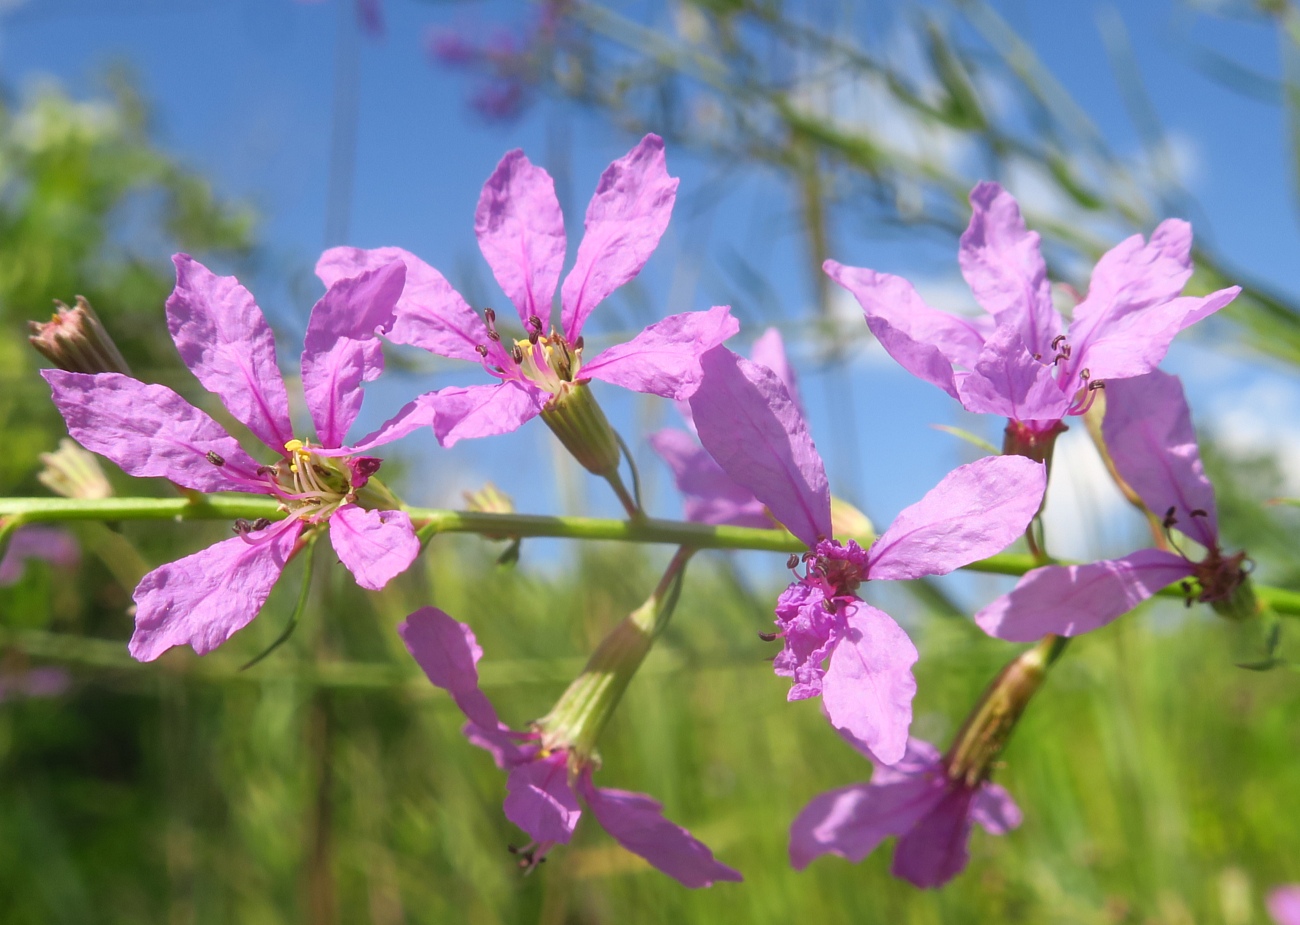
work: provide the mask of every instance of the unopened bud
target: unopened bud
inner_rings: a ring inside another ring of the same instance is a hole
[[[112,496],[113,491],[95,456],[68,438],[61,438],[58,450],[41,454],[40,459],[44,467],[37,475],[38,480],[53,492],[64,497],[82,499],[100,499]]]
[[[55,300],[56,312],[47,323],[29,322],[29,341],[33,347],[59,368],[68,371],[90,374],[108,372],[130,375],[129,367],[103,326],[90,304],[81,296],[76,296],[76,307],[70,308],[60,300]]]
[[[874,526],[867,515],[848,502],[832,496],[831,504],[832,531],[834,536],[842,540],[853,539],[865,547],[870,545],[876,537]]]

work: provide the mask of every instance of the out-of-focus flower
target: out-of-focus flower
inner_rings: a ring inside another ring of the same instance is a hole
[[[822,854],[833,853],[857,863],[873,852],[886,837],[898,836],[892,867],[893,874],[921,888],[939,887],[961,871],[968,861],[967,843],[974,822],[996,836],[1020,826],[1022,814],[1005,789],[984,779],[974,784],[951,776],[937,749],[922,740],[908,739],[905,756],[894,766],[883,765],[866,746],[846,734],[845,738],[874,763],[870,783],[854,784],[817,796],[799,813],[791,827],[790,856],[792,865],[800,870]]]
[[[1041,567],[1024,574],[1013,591],[977,612],[975,620],[990,635],[1013,641],[1030,641],[1048,634],[1074,636],[1105,625],[1166,586],[1179,581],[1196,582],[1195,590],[1188,584],[1188,594],[1230,616],[1248,616],[1254,612],[1254,600],[1247,577],[1244,552],[1226,557],[1220,549],[1214,491],[1204,472],[1186,400],[1178,378],[1158,371],[1137,378],[1115,381],[1107,390],[1107,404],[1102,433],[1117,472],[1168,530],[1175,527],[1205,548],[1205,557],[1196,563],[1184,554],[1149,547],[1120,558],[1083,565]]]
[[[1300,925],[1300,885],[1292,884],[1278,887],[1271,891],[1267,899],[1267,906],[1269,914],[1277,925]]]
[[[944,389],[970,411],[1008,417],[1007,451],[1045,459],[1065,416],[1085,413],[1098,385],[1142,375],[1156,369],[1177,333],[1228,304],[1240,290],[1233,286],[1196,299],[1179,295],[1192,273],[1190,224],[1173,218],[1160,223],[1148,241],[1135,234],[1104,254],[1095,266],[1087,296],[1076,306],[1068,330],[1053,304],[1037,233],[1027,231],[1016,201],[996,183],[977,184],[970,195],[973,216],[960,244],[959,261],[964,276],[987,315],[976,318],[957,317],[926,306],[910,283],[899,277],[825,261],[824,270],[859,300],[869,328],[885,349],[909,372]]]
[[[551,177],[518,150],[507,153],[485,185],[478,205],[475,228],[481,250],[500,285],[515,306],[525,334],[521,339],[503,339],[490,308],[479,318],[436,269],[398,247],[370,250],[342,247],[326,251],[316,268],[326,285],[399,259],[406,263],[408,284],[398,304],[390,341],[421,347],[441,356],[479,362],[494,384],[447,388],[418,397],[398,417],[405,431],[431,424],[440,443],[449,447],[460,439],[508,433],[539,414],[588,470],[604,475],[619,462],[618,448],[604,416],[587,391],[588,380],[597,379],[633,390],[679,400],[688,398],[700,382],[700,356],[739,330],[727,307],[672,315],[651,325],[631,340],[584,360],[582,330],[592,310],[617,288],[635,277],[653,252],[669,220],[679,180],[667,174],[662,139],[651,134],[605,170],[588,207],[584,235],[574,265],[560,288],[561,313],[557,325],[550,314],[566,252],[564,224]]]
[[[56,697],[66,692],[71,685],[71,676],[67,670],[56,666],[48,666],[16,670],[0,666],[0,703],[17,698],[37,698]]]
[[[80,559],[79,549],[74,537],[64,529],[37,525],[30,525],[17,529],[10,538],[8,545],[0,559],[0,586],[11,585],[20,580],[28,560],[38,559],[62,568],[75,568]]]
[[[449,692],[468,720],[463,730],[469,741],[491,753],[499,768],[508,772],[505,815],[535,841],[520,852],[525,867],[538,864],[555,844],[568,844],[582,814],[581,800],[613,839],[660,870],[691,888],[709,886],[718,881],[741,881],[741,874],[714,859],[711,851],[687,831],[663,818],[661,805],[644,794],[597,787],[592,782],[593,759],[589,750],[539,728],[519,732],[504,725],[479,687],[476,666],[483,653],[471,629],[434,607],[423,607],[398,628],[407,647],[433,684]],[[588,703],[589,714],[603,711]]]
[[[287,391],[277,365],[273,334],[249,292],[232,277],[219,277],[185,254],[176,255],[177,286],[167,302],[168,326],[182,358],[206,388],[219,396],[231,414],[281,457],[273,465],[258,463],[214,420],[171,390],[114,373],[90,375],[52,370],[43,372],[72,436],[87,448],[111,459],[129,474],[140,477],[162,476],[193,491],[251,491],[276,497],[288,516],[279,522],[236,522],[238,536],[148,573],[135,590],[136,626],[129,649],[136,658],[151,661],[173,645],[190,644],[199,655],[215,648],[255,617],[287,562],[305,540],[306,531],[328,528],[334,549],[362,587],[379,590],[412,562],[419,548],[408,516],[373,478],[381,461],[362,452],[400,436],[386,427],[350,447],[343,442],[362,405],[361,383],[378,377],[384,363],[377,333],[390,328],[406,272],[400,260],[333,284],[311,312],[302,357],[302,382],[317,436],[316,442],[295,438],[289,416]]]
[[[830,723],[860,739],[883,763],[892,764],[904,758],[915,686],[911,668],[919,656],[904,630],[887,614],[860,600],[856,591],[864,581],[909,579],[943,574],[1002,550],[1021,534],[1038,509],[1046,485],[1043,465],[1021,457],[989,457],[956,469],[918,503],[904,510],[866,551],[852,539],[843,544],[832,537],[831,504],[824,467],[797,406],[775,373],[719,347],[703,357],[705,378],[690,402],[700,440],[730,478],[750,491],[810,550],[801,558],[806,570],[777,600],[776,622],[785,647],[773,662],[777,674],[792,678],[791,701],[821,695]]]

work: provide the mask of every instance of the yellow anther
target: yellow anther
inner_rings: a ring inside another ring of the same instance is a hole
[[[295,438],[288,441],[285,445],[285,451],[292,454],[300,452],[304,446],[303,441]]]

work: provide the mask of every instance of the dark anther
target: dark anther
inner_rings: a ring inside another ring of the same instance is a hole
[[[1053,339],[1050,344],[1051,349],[1056,350],[1061,343],[1067,340],[1066,335],[1060,334]]]
[[[488,335],[490,340],[494,342],[500,342],[501,338],[498,332],[491,330]]]
[[[224,466],[225,462],[224,458],[214,451],[208,451],[206,454],[206,459],[213,465],[219,467]]]
[[[1097,380],[1099,381],[1091,382],[1088,386],[1088,390],[1093,391],[1103,389],[1105,388],[1105,380]]]
[[[368,478],[378,472],[382,465],[382,460],[375,457],[361,456],[355,458],[352,464],[357,474],[364,478]]]
[[[496,314],[494,310],[490,308],[485,308],[483,313],[486,324],[490,327],[495,324]]]
[[[1035,360],[1040,361],[1042,360],[1042,354],[1040,353],[1034,353],[1033,356]]]
[[[534,331],[539,335],[543,332],[543,324],[540,318],[536,315],[531,315],[527,321],[526,326],[530,331]]]
[[[756,635],[764,642],[774,642],[778,637],[778,633],[766,633],[760,632]]]
[[[537,344],[540,338],[540,334],[536,331],[530,331],[528,334],[528,339],[530,344],[535,345]]]
[[[511,357],[516,364],[522,364],[524,357],[522,348],[516,344],[511,351]]]
[[[1199,509],[1192,509],[1190,512],[1190,516],[1195,517],[1208,517],[1208,514],[1205,510],[1197,508]]]
[[[262,476],[272,475],[276,474],[276,467],[269,465],[259,465],[256,470],[256,474]]]
[[[474,347],[476,351],[481,357],[486,358],[489,351],[487,345],[479,344]]]
[[[792,553],[787,560],[787,569],[795,569],[800,562],[798,554]]]
[[[1170,506],[1163,519],[1162,524],[1165,529],[1168,529],[1175,525],[1178,521],[1176,514],[1176,506]]]
[[[271,524],[267,518],[258,518],[252,521],[241,518],[235,520],[233,524],[233,530],[237,535],[244,536],[250,533],[264,529]]]
[[[576,352],[583,350],[585,343],[584,336],[579,336],[573,345]]]
[[[1190,595],[1192,592],[1192,587],[1190,581],[1184,580],[1179,583],[1180,588],[1185,594]]]

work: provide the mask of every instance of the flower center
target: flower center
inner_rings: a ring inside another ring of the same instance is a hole
[[[367,465],[364,461],[373,458],[339,459],[317,455],[308,441],[292,439],[285,446],[285,458],[273,466],[265,466],[259,471],[268,477],[272,494],[281,500],[281,507],[294,517],[316,522],[326,517],[343,504],[355,502],[356,492],[378,468],[378,459]]]
[[[857,589],[868,577],[867,552],[856,542],[850,539],[845,545],[834,539],[820,540],[809,552],[804,554],[801,561],[805,564],[805,573],[801,580],[805,583],[816,583],[821,585],[828,599],[855,594]],[[795,557],[791,557],[793,569],[797,563]]]
[[[560,395],[575,381],[581,364],[583,338],[579,336],[573,344],[569,343],[564,335],[553,328],[546,335],[541,319],[534,314],[525,324],[526,338],[515,340],[507,351],[502,343],[502,338],[495,325],[496,313],[490,308],[484,310],[484,320],[489,343],[478,345],[476,349],[489,372],[503,379],[525,380],[554,395]]]

